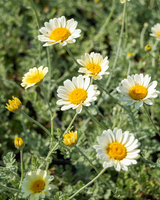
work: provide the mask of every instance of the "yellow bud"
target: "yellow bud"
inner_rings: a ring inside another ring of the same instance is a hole
[[[75,146],[77,142],[77,131],[73,132],[74,131],[68,131],[70,132],[62,136],[64,137],[63,143],[68,146]]]
[[[127,55],[127,59],[132,59],[134,55],[132,54],[134,53],[129,52]]]
[[[14,144],[17,149],[23,149],[24,145],[24,142],[22,138],[20,138],[16,137],[14,140]]]
[[[145,47],[145,51],[151,51],[151,47],[148,43]]]
[[[7,105],[7,103],[6,102],[6,107],[5,108],[12,112],[14,112],[19,109],[21,105],[21,101],[16,97],[12,96],[12,99],[14,100],[9,100]]]

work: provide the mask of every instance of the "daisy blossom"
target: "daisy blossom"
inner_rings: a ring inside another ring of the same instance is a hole
[[[157,85],[157,81],[154,81],[150,83],[149,84],[151,77],[148,75],[143,76],[143,74],[137,75],[139,74],[134,74],[136,75],[128,76],[127,75],[127,79],[122,80],[122,86],[120,86],[117,88],[118,92],[124,95],[124,96],[120,98],[120,101],[127,101],[127,105],[130,105],[135,104],[135,108],[138,109],[143,105],[143,102],[149,105],[151,105],[153,104],[151,100],[149,99],[154,98],[156,98],[160,92],[155,89],[155,88]]]
[[[90,106],[90,102],[91,102],[95,101],[100,93],[97,89],[97,86],[95,85],[90,85],[90,79],[89,77],[85,78],[84,79],[82,75],[77,76],[79,77],[73,77],[71,82],[68,78],[65,82],[64,80],[64,86],[59,86],[57,92],[58,92],[57,96],[62,99],[57,101],[58,106],[59,105],[63,105],[61,109],[62,111],[67,110],[71,108],[74,109],[76,109],[76,112],[79,113],[82,111],[82,106]]]
[[[109,68],[108,63],[109,65],[108,57],[103,58],[101,54],[92,52],[92,53],[89,54],[87,53],[86,52],[84,56],[81,56],[81,59],[77,59],[77,62],[81,65],[85,67],[80,68],[78,72],[85,73],[84,77],[90,76],[94,77],[92,78],[96,80],[98,79],[98,80],[102,78],[102,75],[107,74],[109,74],[110,73],[105,71]]]
[[[74,131],[69,131],[68,133],[63,135],[64,138],[63,141],[64,144],[71,147],[71,146],[75,146],[77,142],[77,131],[73,132]]]
[[[97,153],[97,157],[101,159],[102,160],[104,160],[103,167],[106,168],[114,166],[115,170],[120,171],[122,168],[122,170],[127,171],[128,170],[128,166],[132,164],[137,164],[137,163],[136,159],[140,156],[139,155],[140,150],[136,148],[140,145],[137,139],[135,139],[134,135],[128,131],[125,131],[123,134],[121,129],[115,128],[114,128],[113,132],[109,129],[103,131],[102,136],[98,136],[97,139],[99,145],[92,146],[96,149]]]
[[[44,35],[39,35],[38,38],[40,41],[45,42],[47,42],[42,46],[49,46],[53,45],[57,43],[60,43],[60,45],[64,46],[68,43],[75,43],[76,40],[74,39],[80,37],[81,30],[80,29],[76,29],[78,23],[72,19],[66,21],[66,18],[63,16],[59,18],[54,18],[49,20],[49,22],[45,22],[45,27],[42,27],[39,31]]]
[[[155,26],[151,28],[152,33],[150,35],[154,37],[156,37],[157,40],[160,40],[160,23],[155,24],[157,25],[153,25]]]
[[[22,79],[21,87],[22,86],[23,88],[24,86],[26,90],[28,88],[30,87],[40,83],[41,82],[48,71],[48,67],[45,67],[43,70],[43,66],[38,67],[40,68],[33,67],[35,68],[30,69],[28,73],[26,73]]]
[[[22,188],[23,198],[27,198],[25,197],[30,196],[29,200],[37,200],[41,198],[45,199],[45,196],[49,196],[51,195],[49,191],[50,190],[54,188],[56,186],[49,184],[52,179],[54,179],[49,175],[47,175],[47,171],[45,171],[38,169],[37,172],[30,172],[26,175],[26,179],[22,182]]]
[[[12,96],[12,99],[14,100],[8,100],[8,103],[6,103],[6,107],[5,108],[12,112],[14,112],[19,109],[21,105],[21,101],[16,97]]]

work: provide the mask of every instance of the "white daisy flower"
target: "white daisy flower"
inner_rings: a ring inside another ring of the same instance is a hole
[[[89,54],[87,53],[86,52],[84,56],[81,56],[81,59],[77,59],[77,62],[81,65],[85,67],[80,68],[78,72],[85,73],[84,77],[91,76],[94,78],[92,79],[98,80],[96,79],[100,80],[104,74],[109,74],[109,73],[105,71],[109,68],[108,63],[109,65],[108,57],[103,58],[101,54],[92,52],[92,53]]]
[[[108,130],[104,130],[102,136],[98,136],[97,139],[99,145],[92,146],[96,149],[97,153],[97,157],[101,159],[102,160],[104,160],[103,167],[106,168],[114,166],[115,170],[120,171],[121,169],[125,171],[129,170],[128,169],[127,165],[128,166],[132,164],[137,164],[137,163],[136,159],[140,156],[139,155],[140,150],[136,148],[140,145],[137,139],[135,139],[134,135],[128,131],[125,131],[123,134],[121,129],[115,128],[114,127],[113,133],[109,128]]]
[[[117,88],[118,92],[124,95],[124,96],[120,98],[120,101],[127,101],[127,105],[130,105],[135,104],[135,108],[138,109],[143,105],[143,102],[149,105],[151,105],[153,104],[151,100],[149,99],[154,98],[156,98],[160,92],[155,89],[155,88],[157,85],[157,81],[154,81],[150,83],[149,84],[151,77],[148,75],[143,76],[143,74],[137,75],[139,74],[134,74],[136,75],[128,76],[127,75],[127,79],[122,80],[122,86],[120,86]]]
[[[23,198],[27,198],[25,197],[30,196],[29,199],[32,200],[37,200],[41,198],[43,199],[46,197],[44,196],[49,196],[52,194],[48,191],[50,190],[54,188],[55,188],[55,186],[48,183],[54,179],[49,175],[47,175],[47,171],[45,171],[38,169],[37,172],[30,172],[26,175],[26,179],[22,182],[22,188]]]
[[[90,79],[89,77],[85,78],[84,79],[82,75],[77,76],[79,77],[73,77],[71,82],[68,78],[65,82],[64,80],[64,86],[59,86],[57,92],[59,93],[57,94],[59,98],[62,98],[56,102],[59,105],[64,105],[61,109],[62,111],[70,109],[70,108],[75,109],[76,109],[76,112],[79,113],[82,111],[82,106],[90,106],[90,102],[91,102],[95,101],[100,93],[97,89],[97,86],[95,85],[90,85]]]
[[[153,25],[155,26],[151,28],[152,33],[150,35],[154,37],[156,37],[157,40],[160,40],[160,23],[155,24],[157,25]]]
[[[72,19],[66,21],[66,18],[63,16],[59,18],[54,18],[49,20],[49,22],[46,22],[44,23],[45,27],[42,27],[39,31],[44,35],[39,35],[38,38],[40,41],[45,42],[47,42],[42,46],[49,46],[53,45],[57,43],[60,43],[60,45],[64,46],[68,43],[75,43],[76,40],[74,39],[80,37],[81,30],[80,29],[76,29],[78,23]]]
[[[28,73],[26,73],[22,79],[21,87],[22,86],[23,88],[24,86],[26,90],[28,88],[30,87],[40,83],[41,82],[48,71],[48,67],[45,67],[43,70],[43,66],[38,67],[40,68],[33,67],[35,68],[30,69]]]
[[[120,0],[121,3],[125,3],[126,0]],[[131,0],[127,0],[129,1]]]

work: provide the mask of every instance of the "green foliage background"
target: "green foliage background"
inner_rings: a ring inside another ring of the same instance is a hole
[[[32,170],[36,170],[44,160],[49,150],[50,139],[47,136],[41,129],[24,117],[18,112],[13,114],[6,109],[5,105],[12,95],[17,97],[22,101],[24,111],[31,117],[43,124],[46,128],[50,129],[50,114],[40,89],[33,87],[25,91],[20,85],[23,76],[30,68],[42,66],[48,66],[47,53],[47,48],[42,46],[37,37],[40,33],[32,7],[31,1],[2,0],[0,3],[0,36],[1,40],[0,45],[0,110],[1,114],[0,123],[0,184],[14,188],[18,188],[20,177],[20,162],[19,151],[15,149],[13,141],[16,136],[20,136],[25,142],[24,155],[24,165],[25,173]],[[103,77],[100,84],[117,99],[121,96],[115,91],[121,80],[127,76],[129,62],[126,57],[128,52],[132,52],[134,55],[132,62],[131,74],[141,73],[148,74],[155,80],[159,81],[160,73],[160,61],[159,56],[160,50],[158,45],[155,53],[156,59],[156,66],[152,68],[152,57],[140,47],[140,35],[145,23],[149,23],[144,36],[144,46],[149,43],[152,47],[157,40],[150,36],[151,29],[155,24],[160,22],[159,11],[160,13],[160,2],[152,0],[143,0],[127,2],[127,18],[128,26],[124,28],[127,34],[123,34],[119,58],[115,70],[112,70],[118,45],[123,13],[123,4],[118,0],[101,0],[97,1],[89,0],[83,0],[79,1],[71,0],[67,1],[63,0],[45,0],[47,1],[35,0],[35,5],[40,21],[42,25],[50,19],[56,17],[66,16],[67,19],[74,18],[78,23],[78,27],[82,30],[81,37],[76,40],[76,43],[67,45],[77,60],[85,53],[94,51],[109,57],[109,72],[113,74],[109,85],[106,87],[108,76]],[[141,143],[141,156],[138,160],[138,164],[129,168],[128,172],[116,172],[113,168],[109,168],[103,176],[108,183],[113,187],[117,188],[117,192],[123,199],[128,200],[134,199],[139,200],[160,199],[160,161],[158,160],[160,151],[160,137],[155,131],[149,123],[143,108],[137,111],[133,106],[128,107],[133,114],[135,122],[135,127],[133,127],[132,122],[127,112],[117,105],[108,95],[101,91],[98,101],[87,109],[93,115],[108,129],[112,129],[116,127],[132,132]],[[85,159],[73,148],[71,149],[61,145],[57,149],[53,154],[50,160],[49,171],[55,177],[53,183],[58,188],[52,192],[52,200],[65,199],[95,177],[96,173]],[[52,77],[50,90],[48,90],[48,73],[43,82],[44,87],[55,114],[54,127],[54,134],[57,139],[61,132],[64,132],[75,114],[75,110],[70,110],[62,112],[56,104],[57,99],[57,89],[66,79],[70,79],[74,76],[78,76],[78,68],[62,46],[56,45],[48,48],[51,60],[51,73]],[[93,145],[97,144],[96,137],[102,134],[102,130],[98,125],[93,123],[83,110],[74,121],[74,129],[78,131],[78,146],[93,162],[98,169],[102,170],[102,161],[98,160]],[[118,199],[118,196],[113,194],[99,178],[95,183],[77,195],[74,199],[89,200]],[[154,104],[149,109],[152,118],[159,131],[160,123],[160,99],[159,97],[154,100]],[[0,187],[0,200],[14,199],[14,193],[7,192]],[[156,89],[160,91],[160,85],[159,83]]]

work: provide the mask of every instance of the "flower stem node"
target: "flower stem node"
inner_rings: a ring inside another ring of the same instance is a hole
[[[22,184],[22,188],[23,198],[27,198],[25,197],[30,196],[30,199],[35,200],[36,200],[43,198],[44,200],[45,196],[49,196],[52,194],[48,191],[55,188],[55,186],[51,184],[49,184],[52,180],[53,178],[49,175],[47,175],[47,171],[44,171],[39,169],[35,172],[31,172],[27,173],[26,178],[23,182]]]
[[[6,107],[5,108],[12,112],[13,112],[17,111],[20,107],[21,105],[21,101],[16,97],[12,96],[12,99],[14,100],[9,100],[7,105],[7,103],[6,102]]]
[[[69,131],[68,133],[63,135],[64,139],[63,138],[63,143],[68,146],[73,147],[76,145],[77,141],[77,131],[73,132],[74,131]]]
[[[95,150],[96,148],[97,153],[97,157],[101,159],[102,160],[104,160],[103,167],[106,168],[114,166],[114,167],[116,171],[120,171],[121,169],[125,171],[128,171],[128,166],[132,164],[137,164],[136,158],[138,160],[139,156],[140,149],[136,148],[140,145],[137,139],[135,139],[134,135],[128,131],[125,131],[123,134],[121,129],[116,128],[115,127],[113,131],[109,129],[103,131],[102,136],[98,136],[97,139],[99,145],[94,145]]]
[[[151,47],[148,43],[145,47],[145,51],[151,51],[152,48]]]
[[[16,137],[14,140],[14,144],[16,148],[20,150],[23,149],[25,144],[24,143],[23,139],[21,138]]]

